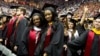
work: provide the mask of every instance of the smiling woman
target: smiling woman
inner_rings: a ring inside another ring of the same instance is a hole
[[[43,13],[45,14],[45,18],[48,22],[52,21],[52,12],[49,10],[47,10]]]
[[[64,31],[63,28],[64,30],[62,23],[57,20],[56,10],[57,6],[57,5],[46,3],[45,3],[42,9],[43,9],[44,16],[44,20],[46,20],[45,24],[43,25],[45,25],[44,32],[42,33],[40,41],[36,49],[35,55],[38,56],[42,56],[40,55],[45,56],[61,56],[63,41],[64,33],[63,35]]]
[[[23,34],[22,39],[23,46],[24,48],[23,47],[24,55],[29,56],[34,56],[35,49],[37,48],[38,43],[39,43],[42,32],[43,28],[43,24],[44,20],[43,22],[42,12],[36,9],[33,9],[33,10],[30,17],[31,18],[30,25],[30,26],[26,28]]]

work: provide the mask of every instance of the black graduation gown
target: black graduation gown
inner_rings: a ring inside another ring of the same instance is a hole
[[[77,54],[77,50],[82,49],[84,49],[86,45],[87,42],[86,41],[88,37],[88,33],[89,31],[88,30],[84,32],[80,37],[76,39],[71,42],[68,43],[68,47],[70,50],[72,54],[72,56],[80,56]],[[100,41],[99,39],[100,35],[95,34],[94,37],[93,43],[92,44],[92,48],[90,54],[90,56],[98,56],[98,41]]]
[[[7,26],[6,25],[3,31],[2,32],[2,36],[4,40],[6,37],[7,30]]]
[[[7,29],[6,25],[3,30],[1,28],[0,31],[0,39],[4,40],[2,41],[4,42],[0,42],[0,44],[3,44],[4,45],[6,35]],[[0,50],[0,55],[2,55],[2,52]]]
[[[22,50],[23,50],[23,54],[25,54],[25,55],[29,55],[29,51],[31,49],[32,50],[33,54],[29,56],[32,56],[33,55],[34,56],[34,52],[37,46],[38,42],[37,43],[33,43],[35,40],[30,40],[30,37],[29,36],[30,36],[30,31],[34,31],[33,29],[28,27],[25,30],[22,37],[22,44],[23,44],[23,49]],[[38,41],[40,40],[40,36],[41,36],[41,31],[39,35]],[[33,36],[33,38],[36,38]],[[32,44],[30,45],[30,44]],[[33,33],[34,34],[34,33]],[[33,41],[33,42],[32,41]],[[31,46],[32,45],[32,46]]]
[[[17,28],[15,29],[15,33],[13,37],[15,37],[15,45],[18,46],[17,53],[19,55],[21,55],[23,51],[22,50],[22,44],[21,43],[22,35],[25,29],[28,25],[28,20],[24,18],[25,19],[21,19],[18,24]]]
[[[82,26],[79,22],[76,27],[77,30],[79,34],[79,37],[82,33],[83,35],[83,32],[87,31],[86,30],[83,24]],[[84,49],[83,51],[81,48],[81,54],[79,51],[80,55],[80,56],[84,55],[83,54]]]
[[[6,25],[2,31],[0,28],[0,38],[4,40],[3,41],[2,43],[3,45],[6,37],[7,30],[7,26]]]
[[[67,45],[67,44],[69,37],[68,36],[64,36],[64,44],[62,45]],[[67,49],[66,52],[64,47],[63,46],[63,51],[62,56],[67,56]]]
[[[47,56],[61,56],[62,54],[63,45],[64,39],[64,28],[62,24],[60,23],[62,22],[55,22],[53,26],[53,32],[50,43],[49,44],[45,49],[43,46],[45,40],[46,34],[47,29],[44,30],[44,32],[41,36],[40,42],[39,43],[37,47],[35,52],[35,56],[42,56],[44,54],[41,52],[45,52],[49,55]],[[44,50],[43,51],[43,49],[44,49]]]
[[[21,43],[23,47],[22,50],[23,50],[22,54],[24,55],[28,55],[28,48],[27,50],[28,46],[27,43],[28,45],[28,38],[29,34],[28,36],[29,32],[29,29],[30,31],[29,27],[26,27],[24,33],[22,35]]]
[[[69,37],[68,36],[64,36],[64,44],[68,44],[67,43],[69,39]]]

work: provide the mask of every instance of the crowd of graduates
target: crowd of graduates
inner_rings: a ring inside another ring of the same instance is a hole
[[[45,3],[41,10],[39,9],[33,8],[31,15],[27,18],[26,15],[26,9],[25,7],[17,6],[11,6],[10,9],[11,14],[10,16],[5,14],[6,15],[0,15],[0,47],[1,48],[0,51],[1,51],[0,54],[3,56],[38,56],[100,56],[100,47],[99,49],[100,43],[100,12],[98,12],[98,14],[91,18],[86,18],[87,14],[87,13],[89,10],[90,9],[86,6],[83,7],[83,13],[81,18],[77,20],[73,17],[73,13],[69,12],[65,14],[60,14],[62,15],[57,14],[56,9],[58,6],[53,4]],[[8,50],[9,48],[9,51],[5,51]],[[3,46],[2,48],[1,46]]]

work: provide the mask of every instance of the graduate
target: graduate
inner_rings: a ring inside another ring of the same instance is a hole
[[[35,52],[35,56],[61,56],[62,54],[63,45],[64,35],[64,28],[61,22],[60,23],[56,17],[57,17],[56,12],[56,10],[57,6],[52,4],[45,3],[43,7],[44,16],[46,21],[45,25],[44,32],[42,35],[38,45]]]
[[[73,18],[73,14],[74,13],[68,12],[66,16],[66,17],[68,21]]]
[[[72,54],[72,56],[80,56],[77,54],[77,50],[82,49],[84,49],[84,55],[82,56],[100,56],[100,52],[99,54],[100,50],[100,46],[99,48],[100,44],[100,12],[95,18],[94,16],[94,21],[93,22],[94,28],[93,28],[90,30],[85,31],[80,37],[74,40],[73,41],[68,43],[68,47],[70,50]]]
[[[23,50],[24,54],[26,54],[26,56],[34,56],[34,53],[39,41],[41,36],[40,37],[42,30],[44,21],[43,20],[43,14],[40,10],[36,9],[33,9],[33,13],[32,11],[31,17],[30,26],[27,28],[25,30],[23,34],[22,40],[23,46]],[[26,48],[26,52],[25,51]]]
[[[1,15],[0,18],[0,44],[4,45],[6,36],[7,28],[7,24],[9,20],[8,21],[9,17],[10,16],[5,15]]]
[[[66,17],[68,15],[64,14],[62,15],[61,15],[59,20],[63,23],[64,27],[64,41],[63,48],[63,52],[62,56],[67,56],[67,43],[69,38],[68,37],[68,21]]]
[[[76,20],[75,18],[73,19],[77,21],[76,26],[77,31],[78,29],[79,36],[85,31],[87,30],[86,25],[86,20],[87,22],[86,17],[88,11],[88,7],[86,6],[84,6],[84,9],[83,14],[81,18],[81,19]]]
[[[2,44],[4,44],[6,36],[7,29],[7,25],[9,21],[9,20],[11,17],[7,15],[1,15],[0,18],[0,37],[4,39],[1,40],[3,41]]]
[[[6,42],[5,45],[10,49],[12,49],[13,45],[12,46],[13,42],[11,41],[11,37],[14,32],[15,28],[15,23],[17,19],[17,17],[16,13],[17,9],[19,6],[12,6],[10,7],[11,13],[10,17],[11,16],[12,17],[8,23],[7,28],[6,38]]]
[[[69,25],[68,23],[69,27],[68,33],[69,39],[68,43],[69,42],[70,42],[79,37],[80,37],[81,34],[86,30],[87,30],[85,27],[86,22],[85,24],[86,18],[86,14],[87,16],[86,12],[87,14],[88,10],[87,6],[84,6],[84,9],[83,14],[81,20],[75,20],[75,18],[70,20],[69,21]],[[77,52],[80,56],[83,55],[83,51],[85,51],[83,49],[79,49]],[[68,56],[71,55],[69,51],[68,52]]]
[[[14,42],[15,46],[14,44],[14,50],[17,54],[19,56],[23,56],[22,53],[23,52],[22,49],[22,44],[20,43],[22,38],[22,35],[25,29],[28,25],[28,21],[25,17],[26,12],[26,8],[22,7],[19,7],[17,10],[16,16],[17,14],[17,21],[16,19],[14,34],[13,32],[12,38],[14,38]]]
[[[70,18],[69,21],[67,20],[66,15],[61,15],[62,18],[65,18],[62,20],[63,21],[63,25],[67,27],[64,27],[64,44],[63,47],[64,47],[64,52],[63,52],[63,56],[67,56],[68,55],[69,56],[70,55],[69,51],[68,51],[67,44],[69,42],[73,40],[76,38],[79,37],[79,34],[76,28],[76,20]],[[65,20],[66,19],[66,20]]]
[[[68,26],[68,23],[67,14],[64,14],[60,16],[59,21],[61,21],[63,24],[65,29],[66,28],[67,30]]]
[[[74,19],[70,19],[68,23],[68,30],[69,42],[73,40],[78,37],[79,37],[79,34],[77,29],[76,28],[76,21]]]

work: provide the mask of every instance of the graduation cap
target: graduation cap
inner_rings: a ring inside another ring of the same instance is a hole
[[[12,17],[8,15],[4,15],[6,14],[2,15],[0,16],[2,20],[4,16],[5,18],[6,16],[6,21],[4,23],[8,22]]]
[[[4,14],[0,16],[0,17],[4,17],[11,18],[11,16]]]
[[[37,15],[42,16],[43,14],[40,10],[36,9],[33,9],[33,10],[29,18],[32,18],[33,15]]]
[[[8,15],[6,16],[7,18],[6,17],[7,21],[5,22],[9,22],[9,20],[13,17]]]
[[[11,19],[13,17],[8,15],[7,14],[7,19]]]
[[[28,17],[24,17],[29,21],[32,20]]]
[[[92,20],[88,20],[88,23],[93,23],[93,21]]]
[[[85,20],[84,23],[89,23],[87,24],[93,23],[93,21],[88,19],[89,20]]]
[[[75,24],[77,21],[73,19],[70,19],[69,21]]]
[[[68,12],[67,15],[69,15],[73,16],[74,15],[70,12]]]
[[[63,15],[59,16],[61,17],[66,17],[68,15],[65,14]]]
[[[99,19],[100,19],[100,13],[98,13],[94,18],[94,20]]]
[[[53,4],[47,3],[45,3],[42,9],[43,10],[47,9],[53,11],[53,12],[56,11],[56,10],[58,6]]]
[[[20,7],[18,6],[10,6],[11,9],[15,9],[14,8],[16,9]]]

